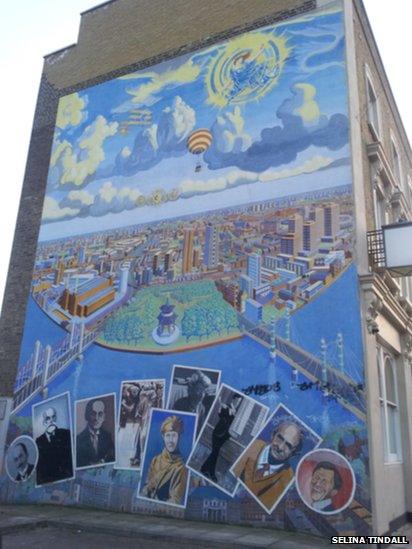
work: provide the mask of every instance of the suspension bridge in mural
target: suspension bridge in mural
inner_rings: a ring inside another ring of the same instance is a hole
[[[320,357],[314,355],[298,344],[299,335],[295,332],[291,338],[291,329],[290,316],[286,314],[286,335],[282,337],[276,333],[276,324],[264,325],[257,326],[242,317],[242,326],[246,333],[253,339],[269,348],[269,354],[275,367],[275,359],[277,354],[292,366],[292,373],[291,382],[296,384],[298,372],[302,373],[311,380],[309,384],[305,382],[300,386],[304,390],[314,387],[323,391],[326,396],[336,399],[343,406],[349,410],[362,420],[366,420],[366,408],[363,381],[356,363],[358,360],[351,353],[349,349],[344,349],[348,359],[345,360],[342,334],[338,334],[336,340],[328,343],[324,338],[320,339]]]
[[[17,412],[34,396],[38,394],[46,388],[48,383],[71,364],[76,359],[81,358],[86,349],[93,343],[98,336],[102,328],[101,324],[91,329],[87,329],[84,323],[75,323],[71,325],[71,330],[67,336],[53,347],[49,345],[42,346],[41,342],[37,340],[35,345],[34,352],[23,366],[19,369],[16,380],[13,401],[13,413]]]
[[[350,350],[345,348],[345,358],[342,338],[339,334],[335,341],[327,343],[323,338],[320,342],[320,357],[310,353],[299,344],[299,335],[294,329],[291,335],[291,325],[290,316],[286,314],[286,332],[283,337],[276,333],[276,324],[273,322],[268,325],[256,325],[239,316],[240,324],[245,334],[268,348],[268,356],[276,369],[275,359],[278,354],[292,367],[291,382],[304,390],[311,388],[322,390],[325,395],[334,399],[361,419],[365,419],[366,411],[362,380],[359,373],[359,368],[355,367],[350,371],[351,364],[356,362],[355,357],[350,357]],[[33,352],[29,359],[19,368],[14,391],[13,409],[14,413],[23,407],[32,397],[45,391],[48,384],[74,361],[82,358],[83,354],[97,339],[103,328],[103,323],[88,328],[83,322],[75,322],[71,324],[69,333],[53,347],[49,345],[43,346],[40,341],[36,341]],[[297,384],[298,372],[311,381]],[[261,392],[265,386],[259,386]]]

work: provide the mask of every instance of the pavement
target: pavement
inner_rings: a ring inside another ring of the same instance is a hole
[[[118,513],[87,508],[69,507],[54,505],[2,505],[0,509],[0,549],[21,549],[25,548],[54,549],[103,549],[107,548],[124,549],[182,549],[221,548],[225,549],[252,548],[287,549],[319,549],[331,545],[329,540],[309,535],[251,526],[237,526],[124,513]],[[407,523],[395,535],[405,535],[412,541],[412,523]],[[389,549],[404,547],[406,545],[391,545]],[[349,547],[341,545],[333,545],[338,548]]]
[[[408,522],[395,533],[392,535],[406,536],[408,539],[410,544],[412,544],[412,523]],[[403,547],[401,548],[409,547],[402,544],[393,544],[389,546],[388,545],[388,549],[393,549]]]
[[[329,546],[329,539],[270,529],[199,522],[133,514],[117,513],[86,508],[76,508],[48,505],[2,505],[0,509],[0,536],[2,540],[1,549],[39,548],[44,549],[94,549],[115,548],[162,549],[223,548],[227,549],[250,548],[299,549],[319,548]]]

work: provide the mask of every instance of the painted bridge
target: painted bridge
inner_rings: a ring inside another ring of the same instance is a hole
[[[273,334],[269,328],[264,326],[258,326],[242,318],[242,324],[245,331],[248,335],[283,358],[295,369],[307,376],[316,387],[321,388],[330,396],[338,401],[342,405],[353,413],[362,420],[366,421],[366,409],[363,388],[344,372],[305,350],[289,340]]]

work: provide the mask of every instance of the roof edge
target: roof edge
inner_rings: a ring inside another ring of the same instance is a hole
[[[363,0],[361,0],[352,2],[359,15],[359,19],[363,27],[366,37],[369,35],[372,39],[369,43],[372,55],[375,61],[377,70],[386,86],[382,86],[386,95],[395,119],[399,125],[399,130],[405,141],[407,153],[410,162],[412,165],[412,150],[410,141],[397,104],[396,99],[391,86],[379,49],[365,6]]]
[[[82,16],[96,10],[101,8],[107,5],[114,3],[117,0],[106,0],[106,1],[96,5],[82,12],[80,12],[81,17]]]
[[[67,46],[61,48],[49,53],[44,55],[43,58],[46,59],[57,54],[61,53],[65,51],[73,48],[77,46],[77,43],[74,43]]]

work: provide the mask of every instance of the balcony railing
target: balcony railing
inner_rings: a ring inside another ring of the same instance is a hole
[[[384,245],[383,232],[380,228],[380,230],[375,230],[367,232],[367,248],[370,267],[374,270],[379,269],[385,268],[386,264],[385,248]]]

